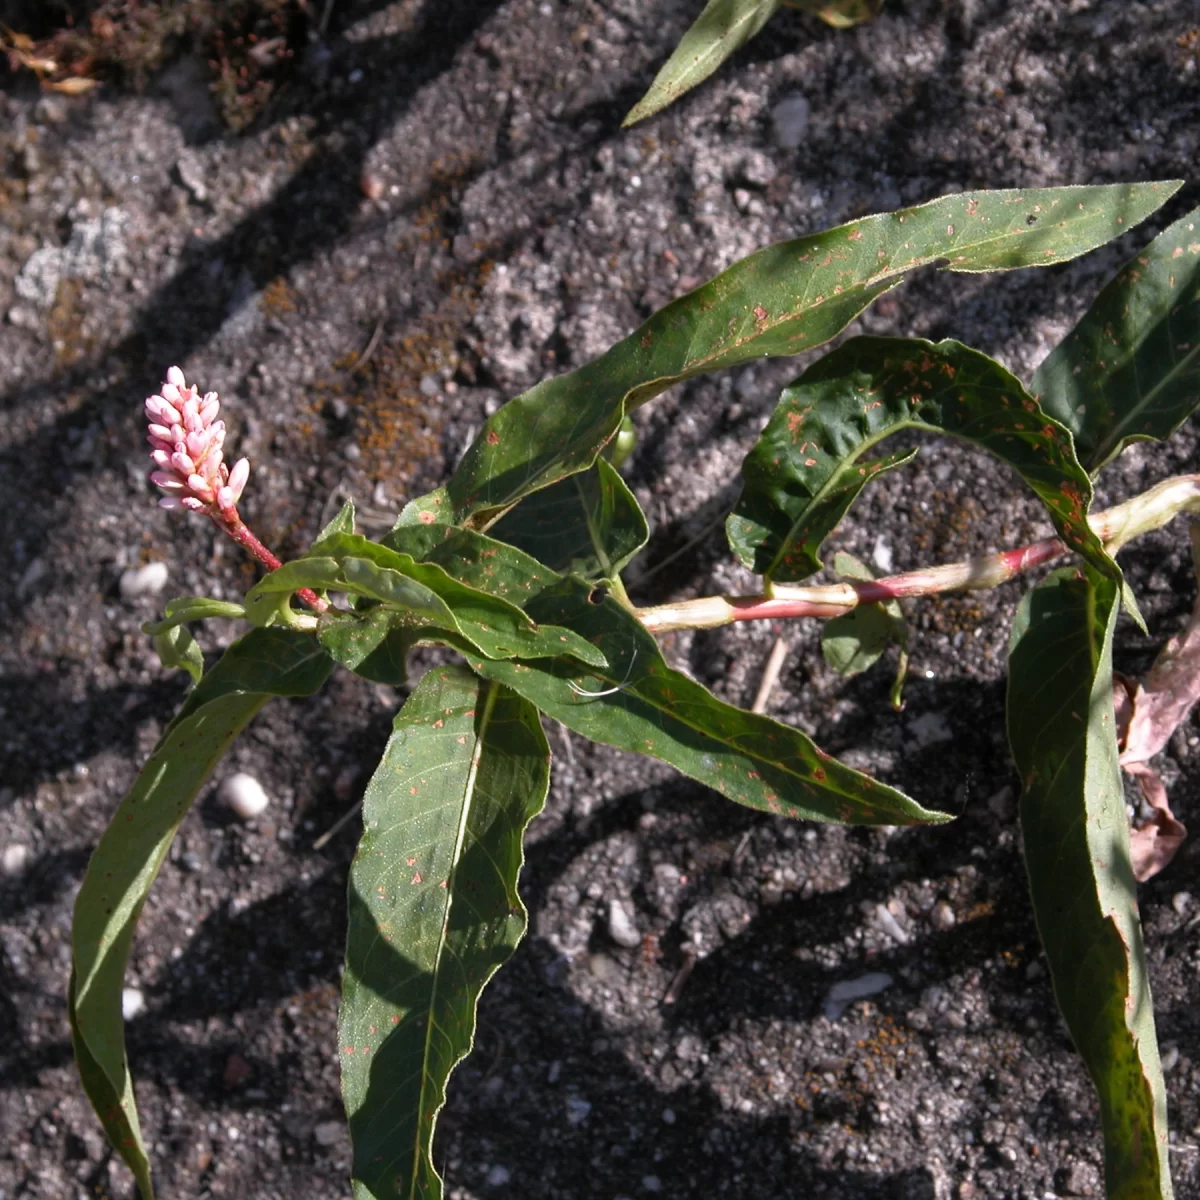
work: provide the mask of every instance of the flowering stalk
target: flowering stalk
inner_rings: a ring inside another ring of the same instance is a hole
[[[158,504],[167,509],[185,509],[208,516],[220,529],[272,571],[283,565],[243,522],[236,506],[249,476],[249,459],[241,457],[230,470],[223,461],[223,448],[226,432],[224,422],[216,418],[220,407],[218,394],[210,391],[201,398],[195,385],[188,386],[179,367],[171,367],[159,392],[144,401],[151,455],[156,468],[149,477],[162,493]],[[325,612],[329,604],[307,587],[297,593],[314,611]]]
[[[800,587],[775,584],[769,594],[707,597],[634,610],[640,621],[653,635],[686,628],[713,628],[738,621],[797,617],[834,618],[860,605],[952,591],[990,589],[1031,568],[1042,565],[1066,553],[1066,547],[1055,537],[1026,546],[939,567],[921,569],[871,581],[848,581],[831,585]],[[1165,524],[1182,512],[1200,513],[1200,474],[1170,478],[1125,503],[1091,516],[1088,522],[1112,554],[1133,538]]]

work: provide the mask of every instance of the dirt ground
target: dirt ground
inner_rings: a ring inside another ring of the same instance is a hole
[[[65,1019],[71,905],[92,846],[185,689],[160,668],[140,627],[174,594],[239,595],[255,573],[210,527],[153,506],[139,410],[170,364],[222,395],[233,450],[254,462],[243,513],[282,555],[299,551],[345,495],[357,499],[368,532],[380,532],[403,500],[442,481],[488,411],[540,378],[586,361],[667,300],[761,245],[957,189],[1193,177],[1200,147],[1200,4],[1183,0],[891,0],[878,22],[842,33],[787,10],[713,81],[649,124],[621,132],[620,122],[699,6],[696,0],[335,0],[292,10],[290,65],[247,100],[235,134],[211,43],[183,33],[143,75],[117,73],[86,97],[42,93],[28,71],[0,75],[0,612],[0,1006],[0,1199],[129,1197],[131,1177],[106,1147],[76,1082]],[[476,1052],[454,1075],[436,1146],[450,1198],[822,1197],[828,1200],[1023,1200],[1102,1194],[1096,1103],[1056,1012],[1026,897],[1003,729],[1004,655],[1017,585],[918,607],[907,710],[890,711],[887,665],[846,684],[825,669],[812,623],[668,637],[665,652],[727,699],[749,705],[772,640],[785,631],[793,645],[770,711],[958,820],[935,831],[871,831],[786,823],[741,810],[662,766],[549,730],[557,764],[547,812],[533,825],[523,883],[531,934],[482,999]],[[341,1197],[349,1193],[336,1064],[335,1022],[353,822],[318,851],[312,846],[359,798],[401,695],[341,673],[312,701],[275,704],[252,726],[191,813],[146,907],[129,974],[146,1007],[129,1024],[129,1056],[163,1197]],[[754,588],[727,553],[717,521],[735,500],[737,467],[797,363],[770,363],[691,383],[643,410],[629,476],[655,532],[627,581],[638,602]],[[916,464],[875,484],[837,543],[893,570],[1015,544],[1040,532],[1040,514],[1007,472],[953,443],[926,441]],[[1199,198],[1190,185],[1157,223],[1068,268],[1003,277],[922,276],[881,301],[853,330],[963,339],[1028,375],[1126,253]],[[1176,1196],[1200,1198],[1200,894],[1195,841],[1141,893],[1170,1098]],[[1121,625],[1117,666],[1136,675],[1183,620],[1195,595],[1182,528],[1136,543],[1123,557],[1155,636]],[[1101,477],[1101,504],[1196,465],[1195,424],[1164,446],[1139,447]],[[1194,721],[1163,756],[1177,814],[1193,821],[1200,769]],[[215,783],[234,769],[253,773],[273,799],[257,822],[239,823],[215,798]],[[831,985],[885,972],[890,986],[836,1013],[825,1004]],[[771,113],[796,95],[809,105],[798,146]],[[613,939],[612,904],[624,905],[641,945]],[[149,562],[167,565],[163,590],[137,590]],[[216,623],[202,635],[215,652],[236,632]]]

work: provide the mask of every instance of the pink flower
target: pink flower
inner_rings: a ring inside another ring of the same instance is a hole
[[[145,403],[151,456],[156,468],[149,478],[164,493],[159,502],[164,508],[184,508],[229,520],[239,520],[236,507],[249,475],[249,460],[243,457],[230,469],[223,463],[223,445],[226,432],[224,422],[216,419],[220,407],[217,393],[209,392],[201,399],[195,386],[186,386],[182,370],[171,366],[159,393],[148,398]]]

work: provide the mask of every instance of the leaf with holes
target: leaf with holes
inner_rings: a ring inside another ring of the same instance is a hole
[[[956,342],[864,337],[852,339],[820,360],[785,391],[763,434],[743,463],[744,491],[726,526],[731,546],[745,565],[776,582],[801,580],[820,568],[819,548],[872,476],[896,464],[893,458],[859,463],[859,457],[888,435],[910,428],[950,434],[981,446],[1014,468],[1046,506],[1062,540],[1107,574],[1120,575],[1086,518],[1092,495],[1091,479],[1075,459],[1069,435],[1061,425],[1047,417],[1017,379],[991,358]]]
[[[915,268],[935,263],[957,272],[997,271],[1062,262],[1091,250],[1144,219],[1178,190],[1178,182],[967,193],[948,196],[914,208],[863,218],[833,230],[762,249],[654,314],[639,329],[597,359],[568,374],[544,381],[491,416],[446,486],[405,506],[402,523],[437,522],[485,528],[524,496],[588,467],[618,430],[625,414],[687,378],[761,358],[795,355],[827,342],[875,299]]]
[[[528,496],[490,530],[495,539],[524,551],[557,572],[577,574],[588,580],[612,579],[644,546],[650,534],[644,515],[620,474],[601,456],[588,471],[581,472]]]
[[[1083,577],[1075,570],[1058,571],[1024,597],[1013,626],[1007,706],[1008,737],[1023,786],[1019,817],[1033,904],[1059,1007],[1098,1092],[1105,1147],[1106,1194],[1110,1200],[1166,1200],[1170,1197],[1165,1092],[1159,1060],[1134,881],[1115,726],[1111,653],[1118,606],[1118,585],[1084,567]]]
[[[200,787],[241,730],[271,696],[302,696],[319,689],[333,665],[311,638],[281,629],[254,630],[234,644],[202,679],[170,726],[114,815],[91,860],[75,904],[72,931],[73,966],[68,1005],[72,1036],[83,1085],[112,1143],[132,1169],[145,1200],[152,1196],[149,1162],[139,1127],[131,1078],[126,1060],[121,1001],[125,967],[138,916],[179,826]]]
[[[1200,207],[1169,227],[1136,255],[1103,290],[1086,314],[1040,366],[1031,384],[1044,409],[1072,431],[1080,461],[1093,473],[1134,440],[1165,439],[1200,405]]]
[[[543,806],[548,784],[549,752],[536,709],[500,684],[484,682],[458,666],[428,671],[395,719],[393,734],[364,797],[364,832],[350,873],[349,926],[339,1030],[343,1093],[353,1144],[353,1186],[359,1200],[437,1200],[443,1192],[431,1158],[432,1141],[449,1074],[472,1047],[478,994],[525,933],[526,913],[517,891],[525,827]]]

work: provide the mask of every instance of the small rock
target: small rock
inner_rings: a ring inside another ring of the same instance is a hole
[[[584,1123],[590,1114],[592,1107],[591,1103],[577,1095],[570,1095],[565,1099],[566,1114],[568,1123],[573,1126],[578,1126]]]
[[[28,862],[30,851],[29,847],[23,843],[15,842],[5,846],[0,856],[0,868],[5,876],[12,878],[22,874]]]
[[[656,1193],[662,1191],[662,1183],[659,1177],[652,1175],[645,1175],[641,1181],[643,1189],[649,1192]]]
[[[119,592],[123,599],[131,600],[143,597],[152,597],[158,595],[165,588],[169,574],[167,565],[160,561],[155,561],[136,568],[131,568],[123,572],[119,581]]]
[[[798,93],[794,93],[783,98],[771,111],[773,140],[783,149],[797,149],[804,139],[809,121],[810,106],[806,97]]]
[[[829,989],[823,1004],[824,1015],[833,1022],[839,1019],[849,1004],[859,999],[866,998],[880,993],[892,985],[893,977],[883,972],[869,972],[857,978],[836,983]]]
[[[954,927],[956,923],[956,915],[950,904],[943,900],[935,905],[930,916],[931,923],[936,930],[944,932]]]
[[[510,1170],[502,1165],[494,1165],[489,1169],[486,1179],[487,1184],[494,1187],[499,1187],[507,1185],[511,1178]]]
[[[1171,899],[1171,905],[1174,911],[1179,915],[1183,915],[1191,905],[1193,899],[1191,893],[1184,890],[1173,895]]]
[[[676,1122],[677,1116],[674,1110],[670,1108],[667,1108],[662,1111],[661,1118],[665,1124],[672,1125]]]
[[[350,442],[344,447],[343,454],[348,461],[354,462],[361,459],[362,453],[361,449],[356,442]]]
[[[948,722],[942,714],[934,712],[927,712],[908,721],[907,730],[916,747],[920,749],[953,739],[954,734]]]
[[[1177,1045],[1169,1044],[1163,1047],[1160,1058],[1162,1071],[1167,1074],[1178,1064],[1180,1057],[1180,1051]]]
[[[641,935],[636,925],[622,902],[615,897],[610,899],[608,911],[608,931],[611,938],[617,945],[629,949],[638,948],[641,944]]]
[[[890,542],[881,534],[876,539],[871,552],[872,561],[876,568],[884,574],[888,574],[892,571],[894,563],[893,549]]]
[[[243,820],[250,820],[260,815],[268,806],[269,798],[259,782],[247,773],[237,773],[223,780],[218,793],[219,799],[238,817]]]
[[[587,967],[589,974],[600,983],[609,986],[618,986],[622,980],[623,975],[621,967],[614,959],[607,955],[599,953],[595,953],[588,956]]]
[[[436,375],[428,374],[421,377],[419,384],[419,390],[421,394],[427,397],[434,397],[440,392],[440,382]]]
[[[761,151],[750,151],[742,161],[738,170],[738,175],[742,181],[753,187],[764,188],[776,178],[777,173],[776,166],[769,156]]]
[[[907,945],[909,940],[907,933],[887,906],[879,903],[876,908],[876,919],[881,929],[900,945]]]
[[[181,182],[197,203],[205,204],[209,197],[205,168],[197,155],[188,149],[180,154],[176,164],[176,171]]]
[[[317,1124],[313,1130],[313,1137],[317,1144],[324,1147],[332,1146],[339,1141],[343,1133],[343,1125],[341,1121],[332,1120]]]
[[[129,1021],[138,1016],[145,1008],[145,998],[143,993],[140,989],[133,987],[127,987],[122,990],[122,999],[121,1003],[123,1020]]]

